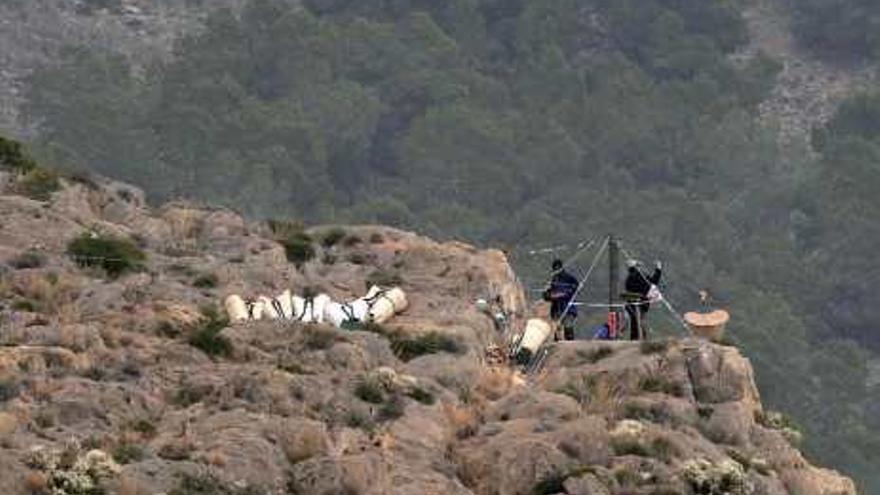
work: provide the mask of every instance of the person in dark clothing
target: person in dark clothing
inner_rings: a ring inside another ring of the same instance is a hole
[[[654,272],[649,276],[644,275],[641,271],[636,260],[627,260],[628,274],[625,283],[625,291],[624,298],[627,303],[625,307],[630,319],[630,340],[638,340],[645,339],[644,316],[650,309],[649,295],[651,288],[659,283],[662,275],[662,265],[660,261],[656,262]]]
[[[545,292],[544,298],[551,303],[550,316],[554,322],[560,322],[563,330],[565,340],[574,340],[574,323],[577,317],[577,307],[571,303],[575,296],[579,285],[579,280],[564,269],[562,261],[557,259],[552,262],[552,275],[549,287]]]

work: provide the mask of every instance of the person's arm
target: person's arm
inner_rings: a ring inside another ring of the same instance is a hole
[[[649,278],[650,282],[655,285],[659,284],[660,280],[662,276],[662,265],[660,261],[657,261],[655,267],[653,274]]]

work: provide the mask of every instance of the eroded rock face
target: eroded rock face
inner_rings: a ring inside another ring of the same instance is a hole
[[[526,297],[503,253],[457,243],[439,243],[412,233],[379,226],[312,227],[315,257],[296,267],[268,225],[248,222],[233,212],[178,202],[151,210],[140,192],[123,184],[99,180],[69,185],[46,203],[0,194],[0,263],[0,325],[0,493],[22,494],[53,487],[49,469],[32,463],[31,448],[38,446],[80,459],[96,448],[116,456],[121,472],[83,481],[105,487],[109,493],[183,493],[195,483],[227,493],[424,495],[469,495],[710,493],[700,487],[729,482],[728,494],[854,495],[851,480],[810,466],[790,443],[792,434],[766,418],[748,361],[736,350],[690,339],[646,348],[632,343],[561,343],[554,346],[542,374],[530,382],[504,365],[488,367],[484,352],[488,345],[503,345],[528,317]],[[383,327],[353,331],[276,320],[229,326],[204,309],[230,295],[319,290],[340,301],[358,297],[376,280],[391,281],[408,292],[410,308]],[[65,254],[68,241],[89,232],[132,239],[148,254],[144,269],[112,279],[93,269],[82,269]],[[474,304],[480,298],[505,315],[505,325]]]

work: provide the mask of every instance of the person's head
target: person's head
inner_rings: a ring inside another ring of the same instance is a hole
[[[629,259],[626,261],[626,265],[628,269],[633,270],[637,268],[639,263],[637,260],[633,259]]]
[[[563,266],[563,262],[559,259],[555,259],[552,263],[551,267],[553,271],[558,271],[562,270]]]

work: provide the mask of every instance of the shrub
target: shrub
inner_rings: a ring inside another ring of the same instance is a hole
[[[297,221],[272,219],[267,221],[270,231],[272,232],[276,239],[284,239],[304,232],[306,226],[301,222]]]
[[[142,446],[131,443],[122,443],[115,447],[111,455],[115,461],[123,465],[143,460],[146,456],[146,451]]]
[[[186,408],[202,401],[205,395],[205,391],[189,384],[184,384],[181,389],[178,390],[172,398],[171,401],[174,405],[181,407]]]
[[[324,234],[321,240],[321,244],[326,248],[330,248],[334,246],[344,239],[346,235],[346,231],[341,228],[334,228]]]
[[[367,256],[362,253],[352,253],[347,257],[347,261],[355,265],[365,265],[368,261]]]
[[[188,340],[189,344],[201,350],[212,357],[227,357],[231,355],[233,350],[231,342],[219,333],[228,326],[228,321],[225,317],[221,316],[218,310],[214,307],[203,308],[202,317],[193,330]]]
[[[191,442],[183,441],[172,441],[161,446],[157,453],[158,457],[166,460],[179,461],[189,460],[194,448]]]
[[[376,425],[372,419],[365,412],[358,410],[351,410],[346,413],[344,420],[345,425],[351,428],[358,428],[371,433],[376,429]]]
[[[662,377],[652,375],[642,378],[639,384],[640,389],[646,392],[655,393],[662,393],[678,397],[682,397],[684,394],[684,388],[680,383],[674,382]]]
[[[4,138],[0,135],[0,166],[20,172],[29,172],[37,167],[36,162],[25,152],[21,143],[13,140]]]
[[[69,243],[66,251],[80,267],[93,267],[103,269],[106,274],[112,278],[116,278],[125,273],[142,269],[146,260],[146,254],[130,241],[109,237],[94,237],[88,234],[84,234]]]
[[[387,287],[395,287],[401,285],[403,282],[402,278],[399,272],[395,270],[377,269],[368,275],[366,279],[366,284],[368,288],[372,286]]]
[[[567,474],[556,472],[548,475],[543,478],[537,483],[533,489],[533,493],[536,495],[553,495],[559,493],[564,493],[565,491],[563,484],[567,477]]]
[[[583,375],[579,377],[571,379],[554,392],[568,396],[572,398],[582,405],[589,403],[592,399],[592,396],[597,384],[597,378],[592,375]]]
[[[29,250],[19,254],[8,262],[9,266],[16,269],[32,269],[39,268],[45,265],[46,261],[46,258],[43,254],[33,250]]]
[[[436,401],[434,394],[427,390],[420,387],[415,387],[405,393],[407,396],[420,403],[426,405],[433,405]]]
[[[380,233],[372,233],[368,241],[372,244],[380,244],[384,243],[384,236]]]
[[[363,240],[359,236],[355,235],[348,235],[343,241],[343,245],[346,247],[353,247],[362,244]]]
[[[659,436],[654,438],[649,445],[650,456],[654,458],[668,463],[672,458],[679,454],[677,446],[665,436]]]
[[[242,487],[222,481],[213,474],[207,471],[196,474],[183,473],[179,475],[179,480],[177,486],[170,491],[167,495],[256,495],[265,493],[265,490],[251,486],[246,486]]]
[[[335,331],[329,328],[313,327],[307,327],[303,333],[305,347],[312,350],[325,350],[330,348],[337,342],[337,335]]]
[[[30,312],[39,312],[40,305],[35,301],[30,299],[19,299],[12,303],[11,309],[15,311]]]
[[[152,421],[145,419],[141,419],[134,422],[129,426],[131,430],[141,434],[148,438],[155,437],[158,431],[156,425]]]
[[[356,383],[354,393],[358,398],[366,402],[374,404],[381,404],[384,400],[384,390],[381,384],[376,380],[368,378],[363,378]]]
[[[405,403],[402,397],[398,394],[393,394],[386,399],[378,409],[378,419],[381,421],[391,421],[402,417],[405,411]]]
[[[639,438],[626,436],[624,437],[617,437],[612,439],[611,444],[612,449],[615,455],[618,456],[632,455],[642,457],[651,457],[649,449],[642,442]]]
[[[393,351],[398,358],[404,361],[409,361],[417,357],[428,354],[433,354],[443,352],[457,354],[463,351],[462,346],[456,338],[437,332],[432,332],[413,338],[403,337],[398,334],[392,334],[391,339],[391,346]]]
[[[0,379],[0,403],[14,399],[20,394],[21,388],[21,383],[17,378],[11,377],[8,377]]]
[[[193,287],[203,289],[207,289],[216,288],[219,284],[219,279],[217,275],[212,273],[209,273],[198,276],[193,282]]]
[[[614,349],[609,346],[602,346],[595,349],[585,350],[578,350],[575,355],[584,362],[594,364],[614,354]]]
[[[300,267],[305,263],[314,258],[316,254],[312,238],[307,234],[303,232],[299,232],[282,239],[280,241],[284,248],[287,259],[296,266]]]
[[[651,354],[655,354],[662,353],[666,351],[670,345],[670,342],[667,340],[661,340],[659,341],[645,341],[641,342],[640,347],[641,353],[646,355]]]
[[[58,174],[55,172],[41,167],[32,169],[19,179],[16,187],[18,192],[32,199],[40,201],[47,201],[51,198],[51,194],[59,190],[61,186]]]

